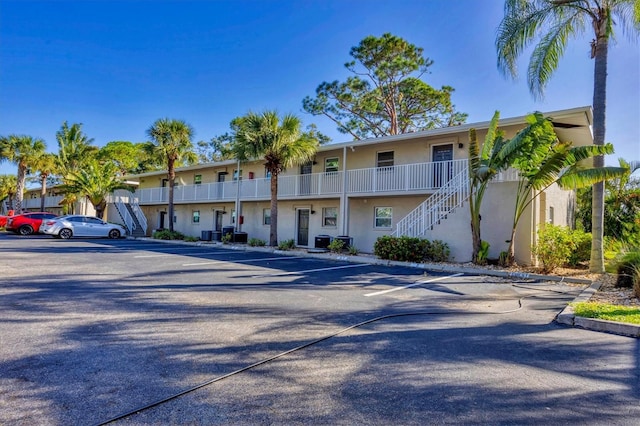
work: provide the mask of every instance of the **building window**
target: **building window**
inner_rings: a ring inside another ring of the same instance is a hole
[[[375,228],[391,228],[392,224],[392,207],[375,207]]]
[[[326,158],[325,161],[325,170],[323,170],[327,173],[338,172],[339,163],[339,159],[336,157],[332,158]]]
[[[193,211],[192,214],[192,222],[195,223],[199,223],[200,221],[200,211]]]
[[[243,180],[242,179],[242,171],[241,169],[239,170],[234,170],[233,173],[233,181]]]
[[[194,185],[200,185],[202,182],[202,175],[200,174],[196,174],[198,175],[194,175]]]
[[[385,152],[378,152],[377,155],[377,160],[376,167],[381,168],[386,167],[390,167],[394,166],[394,152],[392,151],[387,151]]]
[[[553,224],[554,224],[554,207],[549,207],[549,214],[548,223]]]
[[[335,207],[327,207],[322,209],[323,221],[323,227],[336,227],[337,225],[337,208]]]
[[[263,225],[270,225],[271,223],[271,210],[270,208],[268,209],[263,209]]]
[[[233,208],[231,211],[231,223],[234,224],[235,224],[236,220],[236,212]]]
[[[265,167],[265,177],[266,179],[270,179],[272,175],[271,171],[269,170]]]

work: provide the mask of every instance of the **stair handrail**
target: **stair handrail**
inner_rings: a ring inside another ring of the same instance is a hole
[[[422,203],[398,222],[392,236],[422,236],[437,223],[445,216],[464,203],[469,198],[469,189],[468,168],[466,166]]]
[[[135,222],[126,208],[125,204],[121,195],[114,195],[112,196],[112,200],[118,212],[130,234],[133,234],[134,229],[136,229],[136,225]]]
[[[129,197],[129,204],[134,212],[134,213],[143,232],[146,232],[148,224],[147,219],[140,206],[137,197]]]

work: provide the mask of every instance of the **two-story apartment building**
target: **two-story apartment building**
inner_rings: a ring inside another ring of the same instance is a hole
[[[445,241],[450,247],[453,261],[469,261],[471,257],[470,215],[468,209],[468,130],[475,127],[479,142],[483,140],[489,125],[489,121],[439,129],[321,146],[312,162],[285,171],[279,178],[278,203],[278,236],[280,240],[293,239],[298,247],[313,247],[316,235],[349,236],[361,252],[372,252],[376,238],[385,235],[408,235]],[[228,161],[184,167],[177,170],[174,199],[175,213],[173,218],[167,217],[167,181],[166,170],[126,177],[130,181],[138,181],[138,190],[130,197],[124,192],[115,204],[126,205],[131,216],[142,220],[127,219],[129,228],[141,228],[148,235],[155,229],[168,227],[168,220],[173,220],[175,229],[188,235],[200,236],[203,231],[219,231],[228,226],[247,233],[249,238],[269,239],[270,209],[270,178],[261,160],[243,163]],[[536,198],[520,221],[516,239],[516,260],[521,263],[531,263],[531,246],[535,243],[537,230],[546,223],[566,225],[573,221],[574,192],[552,187]],[[492,181],[485,197],[482,214],[482,237],[491,244],[490,256],[494,257],[507,248],[514,209],[516,174],[508,171]],[[546,113],[552,120],[559,139],[572,141],[576,145],[592,144],[592,112],[589,106]],[[525,126],[525,116],[501,119],[499,126],[509,139]],[[109,212],[110,219],[119,216]]]
[[[58,185],[53,185],[48,187],[44,196],[44,211],[59,215],[63,214],[63,201],[65,197]],[[24,194],[22,204],[22,210],[26,212],[36,212],[42,210],[42,196],[40,187],[27,188]],[[73,212],[77,214],[94,215],[95,210],[90,202],[85,197],[81,197],[73,202]],[[0,209],[0,213],[6,213],[12,210],[7,200],[4,200]]]

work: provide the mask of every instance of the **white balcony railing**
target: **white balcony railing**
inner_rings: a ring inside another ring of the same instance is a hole
[[[468,160],[459,160],[401,165],[389,167],[369,168],[350,170],[346,171],[346,194],[411,192],[438,190],[455,176],[459,176],[468,166]],[[239,196],[240,200],[269,199],[271,179],[258,179],[242,180],[239,185],[237,181],[193,185],[175,186],[174,191],[174,202],[235,201],[240,190]],[[288,175],[280,176],[278,182],[278,197],[282,199],[309,196],[340,195],[343,191],[344,171],[290,176]],[[135,196],[140,204],[166,203],[168,199],[168,188],[163,187],[136,190]],[[513,171],[509,170],[497,176],[496,181],[514,180],[517,176]]]
[[[460,160],[411,164],[388,167],[371,168],[351,170],[347,172],[347,193],[403,192],[409,191],[432,190],[440,188],[454,176],[459,174],[462,170],[467,168],[467,160]]]
[[[238,181],[214,183],[195,185],[174,186],[174,202],[205,201],[228,201],[237,199],[238,189],[240,187],[240,199],[270,199],[271,181],[268,177],[261,179],[254,179]],[[285,197],[312,196],[338,194],[342,193],[342,172],[332,172],[290,176],[280,176],[278,180],[278,197]],[[164,187],[139,189],[135,194],[140,204],[148,204],[168,201],[168,188]]]
[[[45,196],[45,209],[55,208],[60,207],[59,203],[63,200],[63,196]],[[40,209],[41,205],[41,198],[34,198],[24,199],[22,203],[22,208],[27,209]]]

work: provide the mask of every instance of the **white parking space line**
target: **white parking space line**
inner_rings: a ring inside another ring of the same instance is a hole
[[[137,255],[133,258],[147,258],[164,257],[177,255],[180,256],[189,256],[193,255],[198,256],[207,256],[225,254],[234,254],[238,253],[239,254],[243,252],[237,252],[219,253],[211,251],[207,251],[205,252],[196,252],[178,253],[174,253],[170,252],[153,254],[145,255]]]
[[[312,272],[324,271],[341,269],[363,267],[371,265],[367,264],[357,264],[355,265],[350,265],[334,267],[322,268],[306,270],[277,273],[256,275],[252,276],[252,278],[256,278],[274,276],[281,276],[301,274]]]
[[[439,281],[463,275],[463,273],[459,273],[448,276],[442,277],[438,277],[431,279],[421,280],[411,284],[404,286],[400,287],[396,287],[386,290],[370,293],[363,295],[366,297],[376,296],[393,292],[409,288],[423,284]]]
[[[295,256],[291,256],[287,257],[279,257],[265,258],[243,259],[224,260],[208,261],[210,262],[190,263],[182,264],[182,266],[202,266],[215,264],[222,263],[240,263],[251,262],[266,261],[281,260],[298,258]]]

